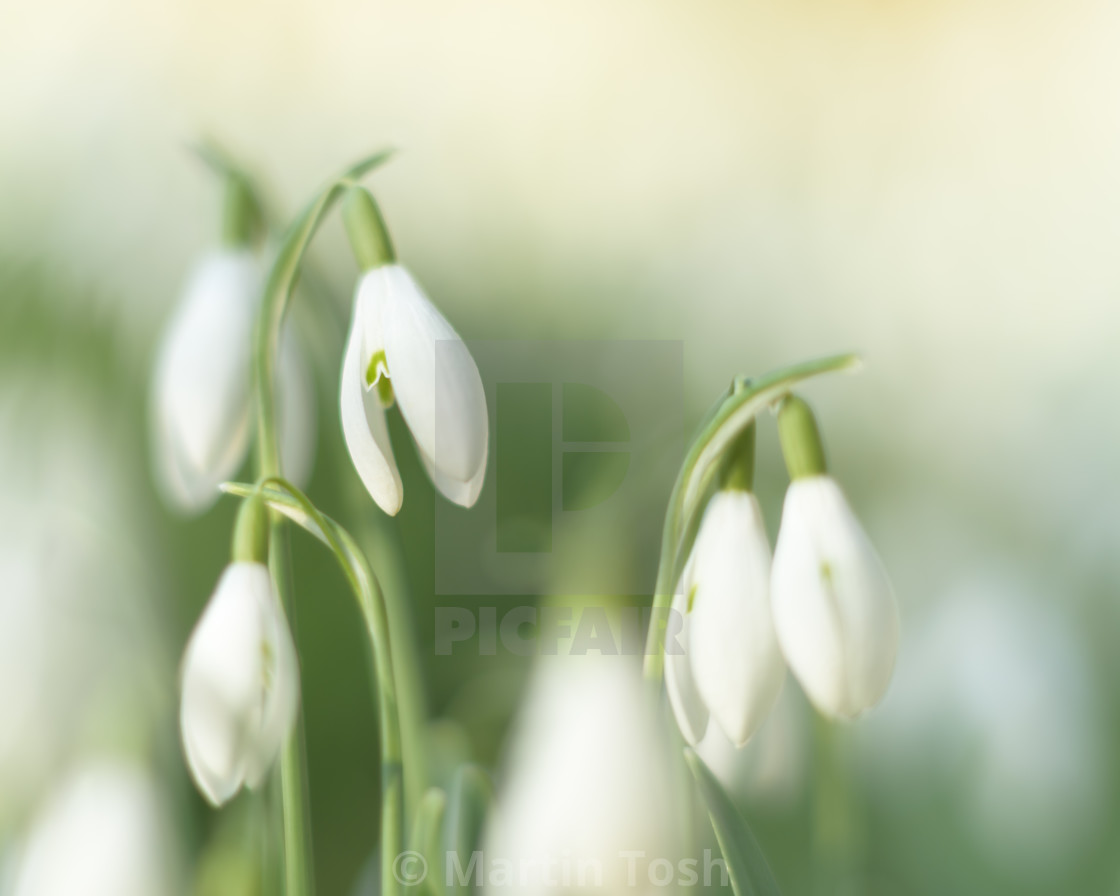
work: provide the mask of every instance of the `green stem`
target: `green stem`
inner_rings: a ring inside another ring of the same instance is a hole
[[[289,896],[300,896],[314,893],[313,853],[310,835],[310,812],[307,776],[305,731],[302,712],[293,733],[282,746],[280,757],[280,799],[282,819],[285,893]],[[269,549],[270,571],[293,633],[297,628],[288,531],[275,519],[270,525]]]
[[[845,354],[813,360],[768,373],[754,380],[737,380],[733,388],[705,424],[690,448],[673,487],[663,527],[661,552],[646,646],[645,673],[648,680],[659,681],[663,673],[664,630],[674,590],[694,538],[705,499],[722,468],[722,460],[731,445],[753,421],[759,412],[783,397],[802,381],[821,374],[851,369],[859,364],[857,355]]]
[[[413,818],[419,801],[429,786],[425,752],[425,729],[427,721],[426,699],[406,579],[398,536],[392,519],[382,514],[370,517],[358,534],[367,536],[362,540],[369,546],[374,567],[380,571],[379,579],[386,610],[392,650],[392,667],[398,695],[402,750],[410,758],[404,769],[404,796],[405,818]]]
[[[346,171],[319,194],[293,223],[285,235],[270,272],[258,312],[253,340],[252,364],[256,422],[257,467],[260,479],[281,475],[276,414],[276,363],[282,326],[304,253],[323,218],[342,193],[354,180],[385,160],[390,153],[383,152],[366,159]],[[295,731],[283,748],[280,761],[282,827],[284,832],[284,876],[286,896],[310,896],[313,892],[310,828],[307,819],[306,796],[307,790],[302,715]],[[294,633],[296,623],[289,581],[287,544],[277,519],[271,523],[270,563]]]
[[[813,717],[813,891],[820,896],[846,890],[858,868],[861,836],[858,813],[843,759],[840,726],[815,711]]]
[[[332,549],[355,596],[366,627],[372,664],[371,684],[377,697],[382,771],[382,789],[381,846],[383,859],[381,895],[398,896],[401,887],[393,872],[393,859],[403,851],[403,763],[399,703],[390,638],[390,628],[384,592],[364,555],[351,535],[334,521],[319,511],[305,494],[290,483],[277,476],[260,482],[262,497],[275,509],[305,528]],[[254,487],[227,485],[226,490],[234,494],[243,495],[255,493]]]

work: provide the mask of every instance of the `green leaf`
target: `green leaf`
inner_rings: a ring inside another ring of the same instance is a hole
[[[443,851],[442,834],[448,801],[443,789],[433,787],[426,791],[418,803],[410,837],[410,849],[422,856],[427,864],[427,872],[422,881],[414,886],[414,892],[423,896],[441,896],[445,893],[444,874],[445,859]]]
[[[452,786],[444,831],[444,854],[449,857],[454,853],[458,856],[460,869],[465,877],[475,851],[479,849],[483,827],[493,801],[493,787],[485,771],[473,764],[464,764],[457,770]],[[448,890],[452,894],[466,894],[472,892],[472,885],[460,883],[455,868],[447,877]]]
[[[731,883],[736,896],[782,896],[765,856],[746,821],[736,809],[718,781],[694,751],[685,747],[684,756],[705,804],[727,867]]]

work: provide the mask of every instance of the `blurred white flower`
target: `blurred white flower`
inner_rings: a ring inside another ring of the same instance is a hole
[[[880,710],[859,735],[869,774],[894,801],[925,801],[938,820],[951,811],[953,838],[962,830],[990,863],[1037,888],[1041,880],[1060,881],[1098,842],[1114,781],[1103,697],[1093,675],[1085,635],[1074,626],[1066,605],[1041,593],[1018,573],[999,571],[961,580],[910,625],[894,688]],[[943,842],[930,846],[943,855]]]
[[[667,656],[666,673],[671,700],[684,736],[695,745],[706,729],[705,710],[734,744],[742,747],[767,716],[784,681],[785,668],[774,631],[769,600],[770,549],[760,508],[753,493],[737,489],[718,491],[706,507],[683,579],[682,592],[674,602],[674,612],[684,613],[686,630],[681,635],[682,656]]]
[[[188,766],[200,791],[213,805],[225,804],[244,784],[253,789],[262,781],[294,724],[299,702],[298,663],[291,635],[268,570],[262,563],[234,562],[226,568],[185,649],[182,674],[181,735]]]
[[[657,858],[673,858],[678,836],[673,767],[665,750],[665,740],[637,667],[625,657],[546,657],[534,672],[514,736],[496,806],[484,836],[483,854],[488,869],[507,862],[516,871],[505,885],[487,879],[489,890],[528,896],[582,892],[618,893],[654,891],[644,865]],[[627,865],[621,854],[642,851],[646,855],[637,862],[637,878],[628,885]],[[598,869],[598,874],[579,874],[580,869]]]
[[[157,482],[167,503],[181,513],[194,514],[208,509],[218,497],[218,484],[232,477],[243,464],[249,443],[251,338],[262,285],[259,261],[250,249],[224,249],[205,256],[193,273],[182,300],[167,327],[156,357],[151,394],[152,451]],[[305,481],[310,472],[315,440],[314,393],[295,342],[286,329],[278,363],[280,449],[286,475],[297,482]]]
[[[773,617],[778,639],[787,661],[812,703],[830,717],[853,718],[877,703],[885,693],[891,677],[897,651],[899,620],[893,589],[878,556],[835,481],[826,474],[794,478],[786,495],[771,575]]]
[[[406,269],[392,262],[365,271],[356,288],[352,321],[343,363],[340,391],[341,420],[348,450],[362,481],[378,505],[389,515],[397,513],[403,500],[403,488],[388,435],[384,410],[395,399],[417,445],[422,460],[437,489],[453,503],[470,508],[478,498],[485,474],[488,448],[488,420],[485,394],[477,366],[459,335],[429,300]]]
[[[86,372],[37,367],[0,385],[0,517],[0,737],[0,839],[23,821],[58,773],[95,740],[99,745],[142,742],[157,728],[166,711],[174,667],[159,616],[150,599],[153,588],[149,534],[136,515],[129,477],[130,458],[114,426],[112,399],[100,393]]]
[[[99,760],[82,766],[63,779],[39,813],[23,847],[15,855],[13,896],[165,896],[177,892],[167,816],[160,792],[145,771],[127,764]]]

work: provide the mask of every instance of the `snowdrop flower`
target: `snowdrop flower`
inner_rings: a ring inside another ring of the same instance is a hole
[[[348,450],[361,479],[376,503],[389,515],[397,514],[403,501],[403,487],[388,435],[385,412],[395,401],[414,438],[423,463],[438,490],[452,502],[468,508],[478,499],[485,473],[488,448],[488,421],[485,395],[478,369],[463,341],[426,296],[407,270],[397,263],[380,214],[368,190],[353,187],[344,202],[344,216],[354,252],[363,272],[356,289],[351,327],[343,361],[340,390],[341,421]]]
[[[695,746],[703,736],[710,716],[733,744],[742,747],[767,716],[784,681],[784,665],[775,636],[770,607],[769,582],[771,555],[763,518],[749,481],[753,466],[754,426],[742,437],[730,469],[739,477],[733,488],[729,484],[714,495],[705,510],[673,610],[685,620],[681,638],[668,659],[666,671],[670,700],[685,738]]]
[[[232,477],[243,464],[249,444],[251,338],[262,286],[262,270],[245,233],[240,240],[204,256],[192,274],[182,300],[167,327],[156,357],[151,396],[153,462],[161,492],[169,506],[188,515],[208,509],[218,497],[218,484]],[[303,482],[309,474],[314,447],[313,391],[308,384],[309,375],[291,336],[286,330],[278,366],[281,450],[287,476]]]
[[[155,896],[176,892],[175,873],[168,819],[162,797],[148,774],[139,768],[119,761],[98,760],[86,763],[64,778],[36,818],[23,848],[16,853],[11,896],[68,896],[79,893],[89,896]]]
[[[658,858],[672,858],[677,842],[674,772],[652,704],[647,699],[637,665],[625,656],[544,656],[533,675],[514,733],[507,765],[483,839],[486,879],[489,891],[534,896],[595,892],[608,893],[655,891],[645,865]],[[645,853],[637,865],[636,879],[628,882],[626,852]],[[508,877],[499,874],[502,867],[514,869]],[[599,875],[579,871],[595,867]]]
[[[777,635],[787,662],[813,704],[826,716],[851,719],[876,704],[885,693],[893,671],[899,635],[898,609],[891,584],[875,551],[837,483],[826,474],[823,453],[813,414],[801,399],[788,396],[778,414],[782,445],[792,481],[786,495],[771,577],[773,614]]]
[[[238,525],[234,561],[226,568],[186,647],[182,669],[181,736],[189,769],[200,791],[216,807],[230,800],[243,784],[253,789],[262,782],[294,725],[299,701],[298,665],[293,641],[275,589],[259,545],[267,528],[262,508],[254,498],[244,503]]]

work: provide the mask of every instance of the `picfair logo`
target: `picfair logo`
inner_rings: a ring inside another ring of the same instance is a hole
[[[668,494],[681,450],[681,343],[675,341],[480,342],[469,345],[483,378],[491,422],[489,462],[485,484],[476,507],[468,511],[437,501],[435,551],[436,589],[439,594],[578,594],[639,593],[653,584],[635,580],[626,556],[659,537],[659,517],[652,505]]]

